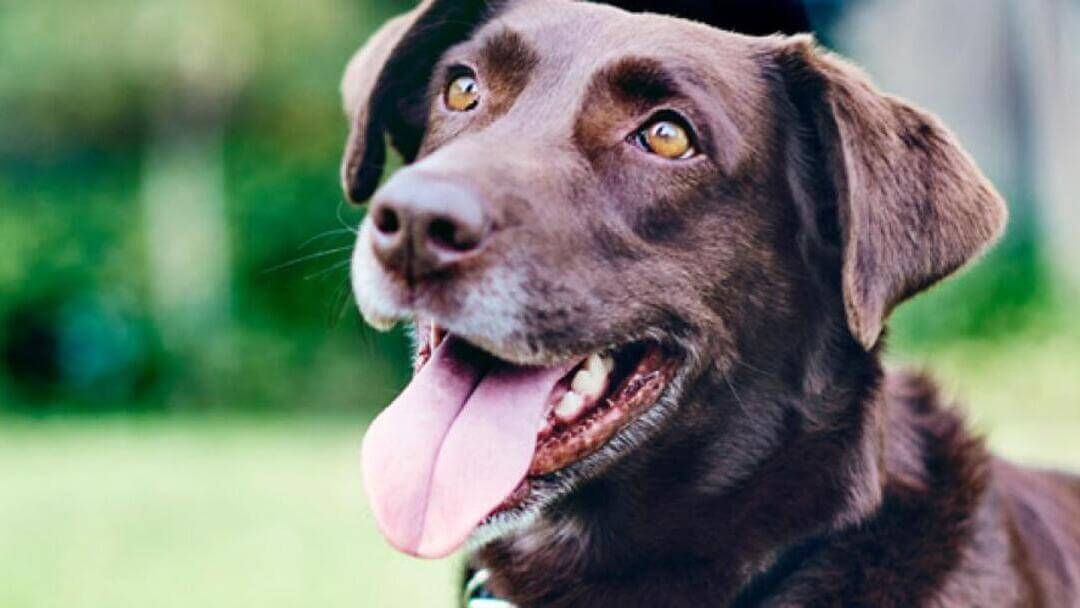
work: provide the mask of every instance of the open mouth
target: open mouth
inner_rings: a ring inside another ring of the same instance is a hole
[[[502,360],[433,325],[418,351],[416,376],[407,388],[372,424],[365,438],[363,453],[365,484],[381,532],[400,550],[423,557],[443,557],[462,545],[477,526],[495,515],[521,505],[530,496],[530,481],[551,476],[590,456],[657,402],[677,371],[679,359],[656,342],[634,342],[612,349],[605,349],[549,367],[520,366]]]

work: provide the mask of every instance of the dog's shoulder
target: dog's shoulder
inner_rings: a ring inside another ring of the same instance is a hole
[[[882,389],[885,404],[886,468],[894,486],[903,486],[917,494],[927,487],[948,486],[951,494],[965,496],[969,502],[984,492],[988,484],[991,458],[982,437],[973,433],[962,410],[943,399],[937,383],[926,373],[909,369],[891,370],[886,374]]]
[[[1021,466],[995,457],[993,464],[995,494],[1000,502],[1007,528],[1011,536],[1014,561],[1033,587],[1042,591],[1037,597],[1037,606],[1080,606],[1080,588],[1077,583],[1080,579],[1080,478],[1073,475]]]
[[[938,570],[953,572],[943,583],[942,595],[953,598],[987,597],[987,589],[1002,588],[996,600],[1011,596],[1020,605],[1073,606],[1080,603],[1080,591],[1074,583],[1080,576],[1080,500],[1080,477],[1021,466],[989,454],[981,437],[971,430],[962,409],[944,400],[934,379],[921,372],[902,370],[889,373],[884,386],[887,414],[888,497],[879,524],[907,519],[896,514],[920,512],[916,519],[924,533],[920,553],[927,565],[936,558],[951,556],[953,567]],[[899,542],[905,526],[886,526]],[[926,534],[926,530],[938,530],[941,534]]]

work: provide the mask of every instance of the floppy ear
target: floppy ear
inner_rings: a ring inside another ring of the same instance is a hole
[[[860,71],[832,54],[817,50],[811,36],[782,39],[778,59],[787,93],[812,141],[802,147],[803,153],[817,156],[803,164],[824,173],[810,177],[820,183],[800,190],[835,200],[815,201],[818,206],[835,207],[824,215],[839,224],[840,278],[847,324],[853,336],[869,351],[876,345],[888,314],[899,303],[950,274],[977,255],[1002,233],[1008,214],[1004,202],[948,130],[933,117],[896,98],[878,92]]]
[[[498,0],[423,0],[415,9],[386,23],[350,60],[341,86],[346,113],[352,125],[342,164],[342,179],[345,192],[349,199],[358,203],[370,197],[378,184],[386,158],[385,136],[409,163],[414,160],[426,127],[428,108],[426,93],[433,68],[443,53],[450,47],[464,40],[505,2]]]

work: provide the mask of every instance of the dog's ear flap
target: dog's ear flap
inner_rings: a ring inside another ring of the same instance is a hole
[[[386,159],[385,136],[409,163],[414,160],[426,128],[428,108],[426,96],[432,71],[440,56],[450,47],[464,40],[504,2],[497,0],[423,0],[416,8],[386,23],[350,60],[342,84],[343,99],[351,127],[341,168],[343,186],[348,199],[358,203],[370,197],[378,184]]]
[[[807,164],[822,169],[826,184],[808,191],[826,193],[837,200],[822,202],[835,207],[831,216],[838,224],[841,253],[841,282],[846,320],[851,333],[867,351],[875,348],[887,316],[897,304],[942,279],[979,254],[1003,232],[1008,213],[1002,199],[945,127],[932,117],[896,98],[879,93],[862,73],[846,62],[817,48],[810,35],[779,39],[778,60],[788,95],[813,142],[807,149],[822,157]]]

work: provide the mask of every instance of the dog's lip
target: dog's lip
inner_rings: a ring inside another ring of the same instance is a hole
[[[416,339],[417,349],[414,369],[419,369],[427,360],[433,351],[447,335],[453,334],[457,338],[499,360],[512,365],[520,366],[552,367],[572,363],[580,363],[593,353],[604,351],[615,351],[619,346],[615,344],[599,345],[592,348],[577,346],[572,350],[557,351],[522,349],[515,349],[504,344],[494,343],[482,337],[458,330],[452,322],[444,323],[440,320],[416,317],[413,321],[417,330]],[[628,338],[620,343],[624,345],[641,340],[637,338]]]
[[[594,404],[569,423],[563,423],[549,415],[549,424],[538,434],[537,449],[529,475],[539,477],[556,472],[579,461],[603,447],[611,438],[656,403],[674,375],[679,360],[671,356],[659,344],[651,342],[632,342],[615,352],[615,367],[609,379],[610,384]]]
[[[606,351],[623,354],[629,349],[637,349],[630,362],[623,361],[618,365],[630,367],[618,370],[604,394],[578,421],[552,429],[548,427],[538,432],[536,454],[527,476],[503,503],[493,510],[488,519],[529,504],[532,483],[542,480],[557,478],[564,469],[571,468],[599,451],[617,435],[635,422],[661,400],[682,367],[684,359],[671,348],[653,340],[629,340],[621,346],[595,349],[582,354],[561,358],[554,361],[544,360],[540,365],[576,364],[561,383],[567,382],[591,352]],[[468,341],[467,337],[449,331],[433,321],[422,321],[416,365],[417,371],[424,365],[434,349],[449,335]],[[537,365],[535,361],[524,362],[506,361],[515,365]],[[472,343],[492,356],[501,358],[499,354]],[[569,445],[558,446],[559,441]]]
[[[531,473],[524,478],[515,489],[479,526],[478,530],[488,529],[488,533],[480,532],[470,540],[475,548],[490,538],[493,530],[496,535],[500,528],[490,528],[494,525],[528,522],[532,516],[570,493],[581,481],[593,478],[633,449],[633,443],[619,445],[616,441],[634,428],[647,413],[651,411],[665,399],[669,399],[672,390],[689,371],[685,358],[678,358],[671,368],[671,375],[655,396],[628,417],[622,425],[611,434],[607,441],[579,459],[547,474],[537,475]],[[605,452],[605,448],[612,445],[618,448],[615,452]]]

